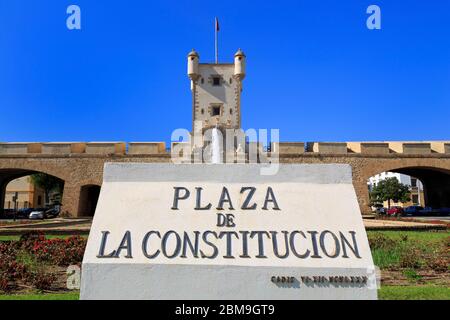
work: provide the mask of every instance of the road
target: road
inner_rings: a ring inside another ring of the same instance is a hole
[[[405,216],[401,218],[404,219],[410,219],[428,221],[435,221],[437,220],[442,221],[450,221],[450,216],[426,216],[428,217],[420,216]]]

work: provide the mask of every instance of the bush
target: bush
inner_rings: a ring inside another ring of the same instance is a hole
[[[29,252],[31,251],[34,246],[35,242],[41,242],[46,240],[44,234],[40,232],[35,231],[31,231],[22,235],[17,243],[17,246],[22,249],[24,249]]]
[[[0,290],[6,292],[12,290],[16,282],[16,281],[24,279],[27,275],[27,268],[22,264],[15,261],[15,255],[10,255],[0,254]]]
[[[401,252],[400,254],[399,265],[401,268],[405,268],[416,269],[420,268],[422,264],[421,261],[421,251],[414,247],[405,246]]]
[[[375,233],[377,234],[370,235],[368,236],[369,244],[371,249],[378,249],[391,250],[395,248],[398,244],[398,241],[396,241],[380,233]]]
[[[29,273],[29,274],[27,278],[27,282],[33,285],[36,289],[41,290],[50,290],[53,284],[56,280],[56,275],[53,273],[49,273],[41,271],[37,271],[39,272],[35,272]]]
[[[78,236],[76,236],[65,239],[36,240],[33,245],[30,253],[34,254],[39,261],[47,262],[61,266],[66,266],[76,264],[81,264],[86,244],[86,240]]]
[[[450,237],[447,237],[442,245],[434,250],[427,258],[426,263],[427,266],[437,272],[446,272],[450,271]]]
[[[65,239],[46,239],[42,233],[30,232],[22,236],[19,241],[10,241],[0,242],[0,291],[7,292],[12,291],[21,282],[34,287],[39,290],[46,290],[51,289],[57,278],[56,274],[44,271],[51,265],[66,266],[74,264],[81,264],[86,244],[86,240],[80,237],[76,236]]]
[[[450,271],[449,259],[444,257],[436,256],[431,256],[427,262],[427,266],[431,269],[437,272],[445,272]]]
[[[19,241],[23,243],[24,242],[40,240],[44,240],[45,238],[45,237],[44,233],[37,231],[32,231],[25,233],[20,237]]]
[[[0,271],[0,291],[7,292],[11,291],[12,287],[11,288],[10,282],[9,275],[6,273],[2,271],[1,273]]]

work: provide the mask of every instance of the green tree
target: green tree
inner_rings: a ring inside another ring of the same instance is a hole
[[[63,180],[60,179],[56,177],[43,173],[37,173],[30,176],[30,182],[36,187],[40,188],[44,191],[45,199],[45,204],[48,204],[50,201],[50,193],[52,192],[56,192],[60,194],[62,193],[63,188],[64,184]]]
[[[373,187],[370,193],[371,204],[381,204],[385,201],[388,201],[388,208],[390,208],[391,200],[395,202],[400,202],[404,203],[410,201],[410,191],[408,186],[403,184],[399,182],[397,178],[391,177],[392,178],[387,178],[381,181]]]

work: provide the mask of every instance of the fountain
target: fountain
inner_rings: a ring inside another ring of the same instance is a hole
[[[211,163],[213,164],[217,164],[222,163],[221,146],[222,142],[221,134],[217,126],[212,129],[212,134],[211,145],[212,143],[211,149],[212,153],[211,154]]]

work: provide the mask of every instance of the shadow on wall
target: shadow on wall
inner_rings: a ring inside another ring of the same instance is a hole
[[[86,185],[81,187],[78,213],[78,217],[93,217],[95,213],[96,208],[101,187],[98,185]]]

